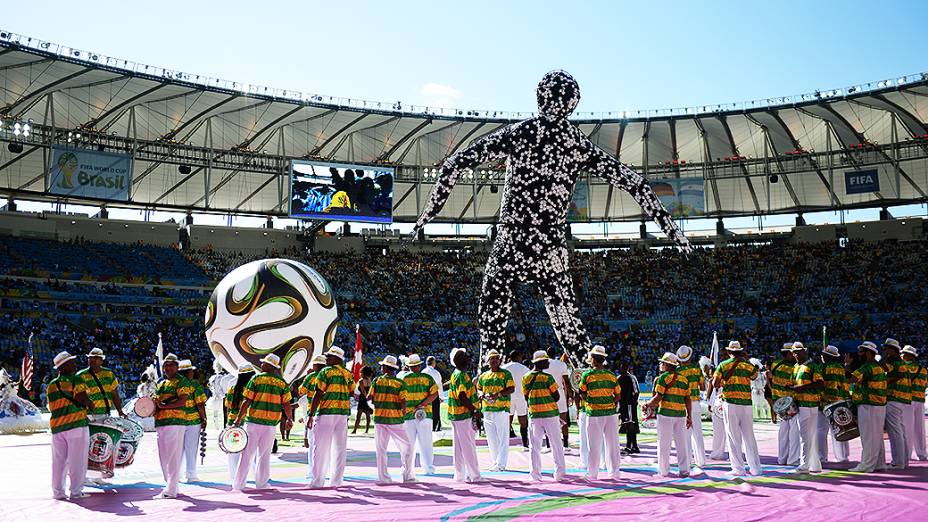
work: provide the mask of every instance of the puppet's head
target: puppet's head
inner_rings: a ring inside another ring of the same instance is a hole
[[[539,112],[546,117],[557,119],[563,119],[568,117],[576,107],[580,99],[579,85],[573,77],[564,71],[560,70],[554,70],[544,75],[536,89],[536,94]]]

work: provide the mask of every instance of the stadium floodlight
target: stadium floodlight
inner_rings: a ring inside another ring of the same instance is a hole
[[[22,130],[21,124],[17,122],[17,123],[14,124],[13,128],[13,132],[14,136],[18,136],[21,134]]]

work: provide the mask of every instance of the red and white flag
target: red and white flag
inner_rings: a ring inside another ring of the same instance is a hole
[[[352,370],[353,375],[355,382],[359,382],[361,377],[361,370],[363,366],[363,354],[362,343],[359,324],[356,324],[356,340]]]
[[[31,392],[33,372],[32,341],[33,333],[30,333],[28,340],[28,347],[25,353],[22,361],[20,377],[21,383],[24,389]]]

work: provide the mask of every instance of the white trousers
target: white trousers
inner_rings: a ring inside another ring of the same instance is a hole
[[[797,469],[803,471],[820,472],[822,469],[817,446],[818,418],[818,407],[799,407],[798,419],[800,436],[800,461]]]
[[[693,457],[693,462],[697,467],[705,467],[705,443],[701,423],[701,405],[699,399],[691,399],[690,413],[692,420],[692,427],[686,430],[687,436],[686,440],[689,452]]]
[[[70,479],[70,496],[77,496],[81,494],[85,481],[88,463],[89,439],[89,428],[85,426],[53,434],[51,439],[52,459],[52,489],[54,498],[63,498],[65,495],[66,477]]]
[[[500,470],[505,470],[508,462],[510,419],[508,411],[497,411],[493,412],[484,412],[484,426],[491,457],[492,466]]]
[[[828,462],[828,446],[829,440],[831,441],[836,462],[847,462],[849,458],[849,441],[839,441],[835,440],[830,423],[826,415],[820,409],[818,412],[817,437],[817,446],[820,462]]]
[[[905,421],[908,405],[892,401],[888,401],[886,406],[885,429],[889,436],[891,456],[891,463],[893,467],[902,468],[906,468],[908,460],[908,444],[905,431]]]
[[[374,434],[376,449],[376,460],[379,484],[392,482],[388,469],[388,445],[390,441],[394,441],[399,450],[402,464],[403,481],[411,481],[414,477],[413,453],[411,444],[406,430],[403,424],[374,424]]]
[[[453,458],[454,470],[454,480],[460,482],[464,481],[469,482],[475,481],[481,478],[477,459],[476,444],[476,432],[474,431],[471,419],[460,420],[452,421]]]
[[[688,474],[690,467],[690,454],[687,442],[686,426],[686,417],[675,417],[658,414],[657,419],[658,451],[658,471],[660,476],[665,477],[669,475],[671,445],[675,445],[680,474]]]
[[[856,469],[865,472],[872,472],[885,467],[885,446],[883,440],[883,435],[886,412],[886,407],[860,404],[858,408],[858,424],[861,441],[861,453],[860,462]]]
[[[589,470],[589,451],[588,422],[589,418],[583,410],[578,411],[579,446],[580,458],[581,463],[580,468]]]
[[[241,491],[245,486],[252,463],[256,460],[255,475],[255,489],[263,489],[267,488],[270,475],[270,467],[271,453],[277,430],[277,425],[268,425],[246,422],[244,426],[248,436],[248,440],[245,448],[241,453],[232,488],[235,491]]]
[[[306,477],[311,483],[314,476],[313,472],[314,466],[314,430],[304,429],[304,437],[306,438],[307,454],[307,459],[308,467]],[[346,429],[347,431],[347,424]]]
[[[712,445],[711,458],[718,460],[724,459],[727,437],[724,419],[713,412],[711,416],[712,420],[713,438]]]
[[[234,484],[236,475],[241,457],[243,452],[239,452],[235,453],[228,453],[228,462],[230,477],[230,484]],[[257,456],[256,454],[252,460],[252,464],[257,467],[257,462],[256,458]]]
[[[601,455],[605,447],[605,459],[608,465],[608,471],[612,480],[618,480],[620,476],[620,455],[618,437],[618,416],[615,414],[603,416],[588,416],[584,414],[587,419],[587,426],[586,431],[589,454],[587,464],[586,479],[597,480],[599,471]]]
[[[186,426],[178,425],[172,425],[170,426],[161,426],[156,428],[157,436],[157,444],[160,463],[164,479],[167,483],[163,493],[172,496],[176,496],[180,474],[180,468],[183,455],[183,443]]]
[[[541,480],[541,451],[546,435],[549,440],[556,468],[554,475],[555,480],[562,480],[566,474],[566,466],[563,443],[561,435],[560,417],[529,418],[529,429],[530,435],[529,439],[531,462],[531,477],[537,481]]]
[[[186,463],[185,467],[186,477],[188,481],[197,477],[197,456],[200,444],[200,433],[201,429],[199,424],[195,425],[185,426],[185,434],[184,434],[182,458]]]
[[[911,404],[911,409],[910,414],[912,418],[911,424],[912,424],[913,443],[910,445],[918,459],[923,461],[928,459],[928,452],[926,452],[925,417],[925,403],[913,401]],[[911,459],[911,451],[909,455]]]
[[[762,473],[759,454],[753,428],[753,409],[751,405],[738,405],[725,402],[723,406],[726,434],[729,450],[729,458],[733,474],[743,475],[745,471],[745,459],[741,452],[744,451],[751,474],[756,476]]]
[[[427,475],[433,475],[435,471],[433,460],[433,447],[432,420],[427,417],[419,421],[414,419],[405,421],[404,426],[411,444],[416,451],[419,457],[419,464],[424,470]]]
[[[313,429],[314,433],[313,454],[313,478],[310,484],[314,488],[320,488],[324,486],[327,472],[331,470],[330,487],[340,487],[342,483],[347,459],[347,415],[318,415],[315,419]]]
[[[798,414],[786,420],[782,419],[778,419],[778,464],[782,465],[799,466],[800,450],[801,444],[799,426],[799,418]]]

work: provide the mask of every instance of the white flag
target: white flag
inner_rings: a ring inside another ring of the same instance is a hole
[[[713,366],[717,367],[719,363],[719,345],[718,341],[717,332],[713,331],[713,338],[711,350],[711,357]]]
[[[158,342],[156,350],[156,355],[157,361],[156,370],[159,380],[162,376],[162,368],[164,356],[163,347],[162,336],[160,332],[158,334]]]

